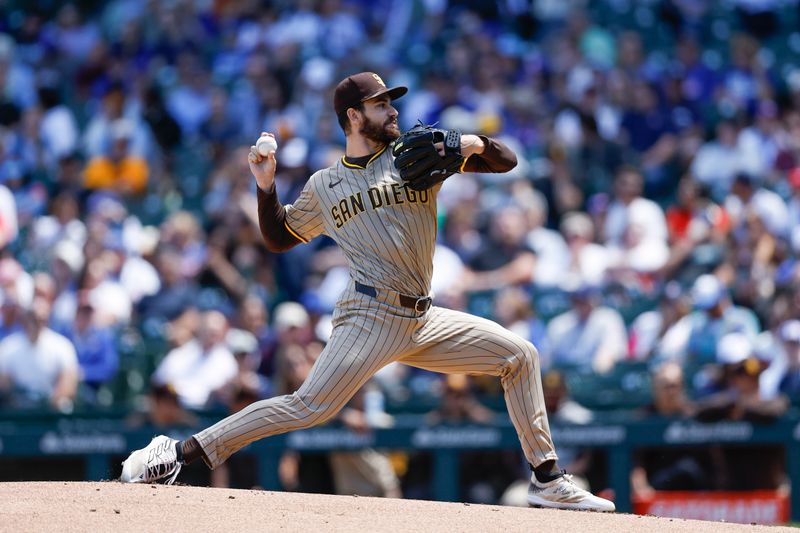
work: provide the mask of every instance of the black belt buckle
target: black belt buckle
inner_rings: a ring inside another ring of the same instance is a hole
[[[432,303],[432,298],[429,296],[423,297],[417,299],[414,306],[414,310],[419,313],[423,313],[427,312],[430,308]]]

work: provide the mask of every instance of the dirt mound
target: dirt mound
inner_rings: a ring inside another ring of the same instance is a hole
[[[586,531],[623,533],[629,531],[694,532],[778,531],[785,528],[761,527],[617,514],[602,514],[452,503],[242,490],[153,485],[125,485],[115,482],[29,482],[25,483],[0,483],[0,531],[57,531],[61,532],[110,531],[117,533],[155,531],[183,532],[226,531],[501,531],[538,531],[565,532]]]

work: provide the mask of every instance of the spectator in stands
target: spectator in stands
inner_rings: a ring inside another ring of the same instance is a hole
[[[2,184],[2,176],[0,176],[0,250],[4,249],[17,238],[18,232],[18,224],[16,202],[12,193],[6,186]],[[2,155],[2,149],[0,149],[0,155]]]
[[[724,207],[731,217],[734,232],[745,224],[751,216],[757,216],[771,235],[778,237],[786,237],[788,233],[789,216],[786,203],[778,194],[758,185],[758,178],[750,174],[738,173],[734,179],[731,192],[725,200]]]
[[[226,332],[225,343],[235,358],[237,366],[237,371],[234,377],[213,393],[214,399],[224,405],[230,406],[235,403],[234,399],[236,395],[245,390],[250,392],[256,396],[255,401],[271,396],[271,387],[269,382],[264,376],[257,373],[259,363],[258,342],[257,338],[246,330],[231,328]]]
[[[474,256],[482,241],[482,237],[476,226],[477,213],[474,205],[466,204],[461,203],[453,206],[446,214],[440,237],[443,243],[458,254],[462,260]]]
[[[145,426],[151,426],[157,428],[193,428],[199,424],[197,417],[182,406],[176,391],[171,385],[158,385],[152,384],[148,392],[146,411],[131,415],[126,421],[126,425],[133,428],[139,428]]]
[[[148,154],[147,146],[149,134],[141,119],[139,103],[127,97],[123,84],[119,82],[112,82],[106,90],[99,104],[99,108],[90,121],[86,126],[82,141],[85,155],[89,158],[104,156],[113,153],[115,140],[121,133],[127,135],[128,144],[127,148],[130,155],[139,158],[145,158]],[[128,131],[123,130],[128,127]]]
[[[151,319],[158,320],[171,320],[175,318],[185,309],[195,304],[199,288],[196,282],[181,272],[181,255],[172,247],[168,245],[160,245],[156,252],[155,264],[161,280],[161,290],[155,294],[142,298],[138,307],[139,313],[143,321]]]
[[[694,405],[688,398],[685,385],[686,379],[682,368],[678,363],[670,361],[657,365],[651,372],[651,381],[653,397],[652,403],[644,409],[644,413],[649,416],[657,416],[671,418],[684,418],[691,417],[695,411]]]
[[[571,309],[552,319],[547,328],[547,339],[550,352],[543,355],[544,367],[570,366],[593,370],[600,373],[608,372],[616,362],[625,358],[627,351],[627,338],[624,321],[618,311],[601,304],[599,286],[583,285],[570,290]]]
[[[529,293],[520,287],[514,286],[500,290],[494,297],[494,317],[497,322],[531,342],[541,352],[548,352],[547,342],[546,323],[536,315],[533,302]]]
[[[466,309],[465,295],[461,288],[461,279],[466,269],[464,263],[457,253],[438,241],[435,245],[433,264],[433,274],[431,282],[431,289],[434,294],[439,294],[441,306],[453,309]],[[342,285],[343,277],[340,272],[338,276]],[[347,267],[343,265],[341,271]]]
[[[180,256],[178,265],[181,275],[187,278],[193,278],[201,271],[207,259],[207,252],[204,235],[199,221],[195,215],[187,211],[180,211],[171,215],[161,226],[160,239],[163,244],[171,246]]]
[[[441,424],[468,423],[486,424],[493,420],[494,416],[493,412],[481,404],[474,395],[469,377],[462,375],[448,375],[444,385],[440,407],[426,415],[426,423],[432,426]]]
[[[212,93],[208,72],[202,66],[198,52],[188,50],[178,56],[176,63],[178,78],[178,82],[166,96],[165,105],[170,114],[180,125],[183,135],[188,136],[193,136],[198,133],[201,126],[211,115],[212,105]]]
[[[460,501],[479,503],[495,503],[511,483],[523,476],[518,453],[495,451],[468,451],[459,454]],[[475,395],[469,377],[464,375],[449,375],[445,377],[440,406],[426,415],[426,422],[429,426],[471,424],[486,424],[494,420],[495,414],[479,402]],[[430,487],[432,468],[431,455],[427,453],[416,453],[410,457],[407,474],[403,480],[403,494],[409,498],[431,498]]]
[[[617,58],[616,71],[629,84],[645,79],[646,69],[645,61],[646,61],[644,44],[642,38],[639,32],[634,30],[629,30],[621,32],[617,40]]]
[[[670,247],[669,258],[660,273],[666,278],[673,278],[676,273],[680,272],[692,279],[697,275],[697,269],[702,269],[719,261],[723,254],[726,236],[730,230],[730,220],[726,211],[720,206],[714,203],[709,196],[708,189],[687,175],[679,183],[677,203],[667,208],[666,216]]]
[[[673,447],[669,448],[647,448],[639,450],[635,455],[630,478],[634,498],[646,499],[652,496],[654,491],[685,490],[708,490],[714,487],[715,466],[719,461],[717,449],[705,447]],[[666,362],[656,367],[651,374],[651,379],[653,394],[653,403],[644,410],[643,414],[649,417],[655,416],[671,419],[684,419],[690,417],[694,411],[692,403],[688,400],[685,388],[685,379],[681,366],[674,362]]]
[[[701,184],[706,186],[715,200],[722,201],[730,192],[735,176],[743,170],[743,164],[737,146],[738,131],[735,122],[728,120],[721,120],[716,127],[716,135],[698,150],[691,165],[691,176]]]
[[[792,235],[789,241],[789,248],[786,255],[783,260],[777,267],[775,273],[775,281],[777,289],[785,289],[800,286],[800,226],[796,226],[793,230]]]
[[[543,395],[549,418],[557,422],[572,424],[588,424],[594,420],[594,414],[588,409],[576,402],[571,396],[567,385],[565,376],[563,372],[558,370],[553,369],[546,372],[543,377]],[[573,473],[573,467],[568,470]],[[568,460],[565,464],[569,464]]]
[[[87,386],[81,390],[85,400],[93,401],[98,388],[115,377],[119,364],[117,348],[111,328],[99,326],[94,323],[95,309],[87,293],[83,292],[78,295],[78,302],[73,325],[62,333],[74,344],[80,368],[80,381]]]
[[[776,176],[775,171],[782,140],[785,136],[778,115],[777,103],[769,99],[760,99],[750,104],[755,108],[755,117],[752,124],[742,129],[739,134],[737,146],[742,164],[742,173],[761,178],[767,183],[774,182]],[[763,71],[756,74],[756,85],[769,84],[769,78]]]
[[[355,451],[335,451],[330,454],[330,464],[334,478],[336,494],[398,498],[402,497],[400,483],[387,453],[371,448]],[[368,383],[358,392],[338,415],[338,420],[350,430],[361,434],[369,432],[373,427],[386,427],[391,424],[391,418],[381,408],[383,397],[379,389]]]
[[[278,343],[275,332],[269,326],[269,315],[263,300],[256,295],[249,295],[239,304],[238,313],[235,322],[236,326],[254,336],[258,341],[257,354],[258,363],[257,368],[258,372],[268,378],[273,375],[275,353]]]
[[[757,41],[748,35],[739,33],[732,36],[729,40],[729,62],[720,74],[720,81],[717,93],[715,95],[715,103],[719,109],[729,116],[734,116],[739,113],[750,113],[754,111],[759,94],[759,87],[766,89],[771,89],[771,85],[762,66],[758,56],[759,45]]]
[[[79,135],[78,125],[72,110],[63,103],[60,91],[57,87],[44,85],[38,89],[39,101],[42,112],[39,124],[39,137],[43,151],[43,156],[48,167],[55,168],[59,160],[63,157],[73,153],[78,145]]]
[[[789,229],[790,227],[792,232],[791,238],[798,233],[798,229],[800,226],[800,165],[791,169],[788,175],[788,182],[791,188],[791,197],[788,203]]]
[[[209,143],[212,151],[211,160],[216,161],[225,155],[226,145],[234,139],[238,139],[241,128],[241,123],[237,123],[238,118],[231,114],[228,102],[228,92],[222,88],[217,87],[212,89],[209,116],[201,125],[199,129],[200,136]]]
[[[0,340],[1,340],[22,329],[22,325],[20,313],[20,306],[17,304],[15,290],[9,290],[4,287],[0,296]]]
[[[721,339],[718,348],[718,359],[722,367],[721,391],[698,402],[696,416],[700,421],[742,420],[758,423],[771,423],[785,413],[788,403],[784,396],[766,399],[761,396],[759,376],[769,363],[759,359],[749,338],[741,333],[730,333]],[[729,490],[753,490],[776,489],[786,481],[783,447],[778,445],[750,445],[741,447],[722,447],[724,475],[720,476],[721,488]]]
[[[236,226],[246,213],[242,208],[242,202],[253,199],[254,195],[251,189],[251,182],[246,157],[248,150],[245,146],[232,151],[219,161],[211,172],[210,179],[204,201],[204,209],[206,214],[211,220],[220,222],[228,226]],[[253,224],[257,228],[257,214]]]
[[[717,349],[717,360],[722,368],[720,391],[701,400],[698,404],[695,416],[699,419],[705,421],[725,419],[738,420],[748,420],[758,422],[766,422],[774,420],[785,412],[787,405],[786,398],[781,396],[768,400],[761,397],[759,381],[759,377],[770,362],[759,359],[754,349],[754,342],[743,333],[735,332],[727,334],[720,339]]]
[[[556,370],[550,370],[543,375],[542,382],[544,400],[549,420],[557,423],[578,425],[589,424],[594,420],[594,413],[577,402],[572,398],[563,372]],[[587,490],[590,488],[587,475],[592,464],[593,450],[576,447],[562,446],[559,450],[559,459],[564,468],[573,476],[574,480]]]
[[[259,489],[258,477],[258,458],[255,454],[244,451],[237,454],[211,472],[210,486],[214,487],[248,489]],[[232,389],[228,404],[228,413],[233,414],[262,398],[259,391],[242,386]]]
[[[143,119],[149,127],[150,132],[163,151],[168,155],[171,150],[175,148],[180,144],[182,132],[178,124],[166,108],[160,91],[158,87],[152,85],[145,90],[144,101]]]
[[[786,369],[779,383],[779,389],[782,394],[786,395],[793,405],[800,403],[800,320],[794,319],[790,319],[781,324],[778,333],[779,340],[781,344],[782,355],[786,363]]]
[[[658,347],[658,357],[677,361],[690,368],[717,362],[716,351],[720,339],[728,333],[737,332],[743,333],[752,342],[760,330],[758,320],[751,310],[733,305],[730,300],[727,289],[718,277],[712,274],[705,274],[697,278],[691,290],[691,297],[694,310],[677,322],[666,331]]]
[[[661,291],[658,306],[654,309],[646,311],[635,317],[629,327],[628,336],[629,356],[635,360],[644,361],[648,360],[656,355],[659,341],[663,338],[665,332],[679,320],[688,314],[691,309],[691,304],[679,283],[673,280],[667,283]]]
[[[332,494],[336,491],[333,482],[333,475],[328,457],[324,455],[291,451],[287,451],[280,458],[278,469],[279,479],[284,490]],[[321,350],[321,346],[302,344],[295,342],[280,343],[282,348],[277,355],[274,381],[274,389],[277,394],[290,394],[298,389],[306,378]],[[275,308],[276,329],[284,327],[283,321],[288,321],[290,312]],[[297,328],[290,336],[297,338],[305,337]],[[282,309],[298,309],[291,305]]]
[[[67,61],[75,61],[85,57],[100,39],[97,22],[93,20],[85,21],[77,6],[73,4],[66,4],[58,8],[54,23],[45,28],[45,39],[50,42]]]
[[[748,0],[737,0],[733,3],[736,7],[736,11],[745,30],[760,40],[767,40],[780,27],[778,11],[780,7],[780,2],[773,0],[761,0],[757,2],[753,2]]]
[[[680,35],[676,47],[674,74],[682,80],[681,88],[683,95],[696,111],[702,111],[702,107],[712,100],[718,81],[716,72],[706,64],[702,57],[702,48],[695,32],[688,32]],[[701,12],[706,9],[707,5],[692,3],[680,3],[679,9],[695,11],[690,18],[696,17],[694,24],[700,24]]]
[[[51,317],[51,321],[56,329],[63,330],[70,326],[75,317],[77,305],[77,293],[79,277],[83,269],[85,260],[83,252],[79,245],[70,240],[62,240],[56,244],[52,251],[50,266],[50,271],[53,277],[55,285],[55,295]]]
[[[559,286],[564,289],[576,284],[586,284],[599,285],[605,281],[610,260],[610,255],[605,246],[595,243],[595,229],[592,220],[587,214],[579,212],[572,212],[565,215],[560,228],[567,242],[569,257],[566,271]]]
[[[60,411],[68,412],[72,410],[77,388],[79,370],[75,349],[71,342],[48,327],[51,307],[50,301],[44,296],[38,295],[33,297],[28,306],[22,308],[22,322],[23,330],[13,333],[0,342],[0,389],[3,395],[9,395],[11,405],[24,406],[43,404],[48,405]]]
[[[527,220],[527,234],[525,238],[527,247],[535,253],[537,259],[533,279],[535,285],[548,287],[557,286],[562,284],[569,265],[570,252],[564,237],[559,231],[547,227],[548,207],[545,197],[539,191],[531,190],[522,195],[516,193]]]
[[[676,127],[669,114],[665,113],[664,109],[659,100],[659,95],[656,87],[642,80],[633,81],[631,89],[632,93],[621,123],[621,130],[624,134],[623,143],[631,146],[641,156],[643,173],[646,177],[648,195],[660,197],[668,193],[670,172],[666,168],[677,151]],[[613,238],[613,234],[607,233],[607,237]],[[650,221],[656,225],[657,218]]]
[[[151,384],[147,394],[144,410],[133,414],[124,421],[128,428],[152,430],[157,428],[159,431],[170,432],[181,434],[199,425],[199,419],[181,404],[177,392],[171,385],[159,385]],[[214,474],[200,464],[185,465],[186,470],[182,473],[187,477],[182,477],[182,483],[197,486],[208,486]]]
[[[279,370],[274,366],[282,357],[282,352],[293,346],[298,346],[304,349],[315,340],[314,334],[311,322],[311,318],[303,305],[296,302],[282,302],[273,311],[273,327],[276,337],[276,343],[275,364],[268,360],[262,359],[260,370],[264,375],[271,376],[269,372],[270,366],[273,373]],[[276,389],[286,388],[276,381],[274,385]],[[279,377],[283,372],[278,372]]]
[[[81,219],[81,213],[77,195],[74,191],[67,189],[56,196],[51,200],[48,214],[37,218],[32,225],[28,237],[30,247],[38,253],[47,254],[53,251],[53,247],[64,241],[69,241],[81,247],[87,238],[86,224]]]
[[[89,161],[84,172],[84,187],[91,189],[105,189],[112,190],[124,195],[138,195],[144,192],[148,183],[150,171],[146,160],[140,156],[134,154],[131,149],[131,144],[133,140],[135,124],[128,119],[120,118],[109,124],[110,146],[103,154],[92,157]]]
[[[466,262],[469,269],[463,272],[460,285],[466,291],[496,290],[504,286],[520,283],[530,283],[533,279],[536,266],[536,256],[526,245],[526,225],[524,212],[517,205],[509,205],[501,208],[491,216],[489,236],[473,257]]]
[[[112,266],[112,274],[119,282],[127,294],[131,302],[135,306],[145,297],[154,295],[160,291],[161,285],[158,271],[152,263],[152,259],[160,237],[158,229],[153,226],[143,227],[136,217],[130,217],[123,223],[122,234],[122,246],[115,244],[107,247],[110,262]]]
[[[624,244],[630,233],[635,232],[643,246],[653,246],[652,250],[657,251],[661,249],[661,244],[665,244],[668,236],[664,213],[659,205],[643,196],[644,181],[641,173],[637,168],[630,166],[622,166],[616,173],[614,184],[614,197],[608,209],[603,230],[603,234],[606,245],[624,249]]]
[[[622,243],[618,245],[612,245],[608,246],[609,256],[608,279],[629,288],[646,292],[652,292],[655,277],[667,262],[669,257],[669,249],[665,240],[649,238],[645,236],[646,226],[641,220],[631,219],[628,225]]]
[[[232,308],[235,301],[240,301],[248,295],[253,289],[264,293],[264,288],[258,286],[253,280],[257,277],[260,260],[259,245],[252,239],[246,236],[246,231],[252,228],[247,221],[239,219],[238,223],[230,227],[222,225],[217,227],[209,236],[206,250],[207,260],[205,267],[198,276],[203,285],[216,288],[223,299],[227,300],[225,305]]]
[[[132,313],[132,304],[129,295],[122,286],[112,275],[113,258],[109,252],[103,251],[99,257],[89,260],[78,285],[78,290],[87,292],[89,300],[92,304],[96,312],[94,319],[99,326],[104,327],[125,325],[130,321]],[[120,244],[112,244],[116,248]]]
[[[33,297],[34,289],[33,278],[23,270],[20,264],[13,258],[0,259],[0,295],[3,299],[0,303],[0,340],[16,332],[22,331],[22,320],[23,310],[30,306],[30,302]]]
[[[13,36],[9,34],[3,34],[0,44],[0,88],[4,98],[16,107],[26,109],[32,107],[36,102],[36,92],[35,88],[36,78],[29,60],[16,52],[17,45]]]
[[[153,378],[157,385],[173,385],[183,406],[196,409],[203,408],[207,403],[213,391],[222,387],[236,376],[237,366],[233,355],[225,344],[225,339],[228,329],[228,321],[222,313],[211,310],[202,315],[199,330],[195,338],[169,352],[154,373]]]
[[[783,239],[769,229],[767,220],[759,212],[749,208],[732,232],[725,249],[725,261],[718,273],[727,280],[732,289],[733,298],[742,305],[758,311],[769,308],[774,294],[774,283],[775,271],[783,254]]]
[[[165,331],[157,330],[160,333],[165,333],[163,340],[168,341],[170,347],[175,348],[183,346],[196,338],[201,324],[201,314],[196,307],[189,307],[178,316],[167,324]]]

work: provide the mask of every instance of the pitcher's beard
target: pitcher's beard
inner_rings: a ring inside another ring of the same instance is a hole
[[[388,122],[380,125],[367,119],[359,131],[359,133],[368,139],[376,143],[387,145],[394,141],[400,136],[400,132],[396,122]]]

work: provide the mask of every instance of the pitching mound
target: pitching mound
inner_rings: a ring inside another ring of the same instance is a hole
[[[617,514],[603,514],[450,503],[353,497],[156,485],[125,485],[115,482],[88,483],[33,482],[29,483],[0,483],[0,531],[55,531],[64,532],[111,531],[115,533],[151,531],[183,532],[222,531],[472,531],[543,531],[572,533],[576,531],[611,532],[615,533],[648,531],[669,532],[697,532],[778,531],[785,528],[761,527]]]

